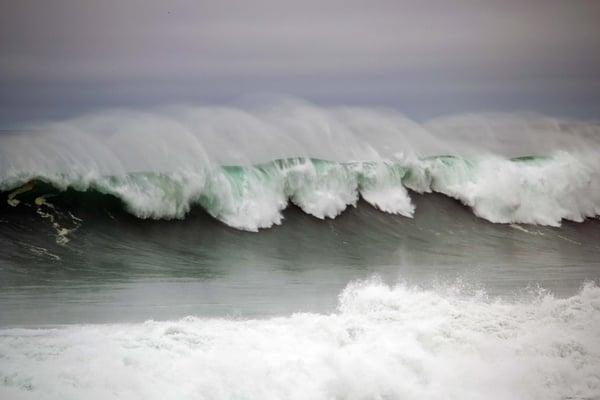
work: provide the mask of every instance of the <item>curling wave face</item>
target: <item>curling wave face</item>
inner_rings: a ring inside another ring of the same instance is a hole
[[[9,205],[18,206],[23,194],[34,189],[36,182],[50,183],[57,190],[95,191],[119,198],[128,211],[138,217],[162,219],[183,218],[193,205],[199,205],[214,217],[234,228],[253,231],[282,223],[282,211],[291,202],[307,213],[318,218],[334,218],[362,198],[381,211],[411,217],[416,212],[408,191],[443,193],[472,208],[477,216],[499,223],[526,223],[556,226],[564,219],[578,222],[600,214],[600,127],[590,123],[563,121],[535,115],[488,115],[453,117],[418,124],[388,110],[348,108],[326,109],[290,100],[274,106],[249,109],[217,108],[172,108],[150,113],[116,111],[32,127],[29,132],[0,135],[0,190],[5,191]],[[57,193],[38,193],[44,199]]]
[[[89,325],[39,329],[0,329],[0,394],[12,399],[34,399],[42,395],[48,399],[110,398],[137,399],[228,399],[241,397],[262,399],[403,398],[436,399],[442,398],[533,399],[597,398],[600,394],[600,343],[600,288],[589,283],[571,298],[559,299],[545,293],[529,293],[511,301],[489,298],[482,292],[471,293],[457,285],[428,290],[401,285],[392,287],[370,280],[349,285],[340,295],[338,311],[331,314],[295,314],[288,317],[251,320],[185,318],[181,320],[135,324]]]

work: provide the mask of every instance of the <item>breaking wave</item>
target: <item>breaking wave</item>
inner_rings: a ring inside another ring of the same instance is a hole
[[[459,200],[480,217],[496,223],[525,223],[558,226],[563,219],[579,221],[600,215],[600,127],[591,123],[564,121],[533,115],[488,115],[453,117],[417,124],[392,111],[354,108],[325,109],[299,102],[288,101],[276,106],[247,110],[228,108],[175,108],[149,113],[115,111],[62,122],[41,124],[25,132],[0,135],[0,190],[4,191],[8,205],[17,206],[33,192],[37,205],[51,205],[51,197],[67,189],[83,192],[92,191],[117,197],[129,212],[137,217],[162,219],[183,218],[195,204],[203,207],[208,213],[231,227],[253,231],[282,223],[282,210],[292,203],[316,218],[334,218],[361,198],[381,211],[411,217],[415,211],[409,192],[437,192]],[[40,183],[52,185],[48,192],[39,189]]]

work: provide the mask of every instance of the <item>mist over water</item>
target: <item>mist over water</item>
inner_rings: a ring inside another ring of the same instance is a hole
[[[146,111],[111,110],[64,121],[32,124],[26,131],[0,134],[0,397],[15,398],[187,398],[498,398],[594,398],[599,396],[600,272],[600,125],[533,114],[475,114],[451,116],[418,123],[389,108],[323,108],[295,99],[280,99],[276,102],[228,107],[179,106]]]

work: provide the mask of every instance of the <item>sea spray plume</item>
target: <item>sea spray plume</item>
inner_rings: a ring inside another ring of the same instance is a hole
[[[535,113],[484,113],[480,114],[463,114],[436,118],[426,122],[423,126],[436,137],[444,138],[453,146],[451,154],[465,156],[481,155],[486,152],[510,158],[532,155],[546,155],[559,151],[565,151],[576,154],[593,152],[597,154],[600,143],[600,125],[596,123],[569,119],[558,119]]]
[[[274,105],[248,108],[179,106],[146,112],[116,110],[93,114],[61,122],[40,123],[29,132],[0,135],[0,189],[13,190],[34,180],[49,182],[59,189],[94,190],[120,198],[131,213],[142,218],[183,218],[193,205],[201,205],[209,214],[235,228],[250,230],[269,227],[282,221],[281,211],[291,202],[317,218],[334,218],[348,206],[354,206],[360,196],[380,210],[411,217],[415,211],[406,188],[420,192],[436,191],[455,198],[472,208],[477,215],[493,222],[516,222],[557,225],[564,219],[579,221],[599,214],[600,206],[598,139],[600,130],[596,124],[561,120],[530,114],[491,114],[456,116],[434,120],[421,125],[391,110],[360,108],[322,108],[301,101],[287,100]]]
[[[398,154],[423,156],[441,154],[446,152],[438,139],[426,138],[427,131],[399,114],[390,111],[353,108],[321,108],[302,102],[289,102],[279,105],[246,110],[222,107],[171,107],[150,112],[110,111],[89,115],[59,123],[43,123],[31,127],[36,132],[27,134],[25,146],[29,144],[51,146],[55,144],[62,152],[33,158],[27,148],[21,148],[20,154],[12,154],[6,148],[2,157],[23,169],[32,163],[50,160],[54,163],[60,162],[60,156],[69,156],[88,165],[88,169],[94,167],[103,168],[102,174],[125,172],[132,172],[199,168],[198,162],[211,162],[217,165],[252,165],[284,158],[307,157],[340,162],[391,159]],[[108,159],[104,151],[112,154],[117,160]],[[75,148],[81,142],[83,149]],[[54,170],[61,165],[52,164]]]

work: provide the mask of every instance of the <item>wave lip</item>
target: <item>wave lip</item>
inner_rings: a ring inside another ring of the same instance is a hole
[[[597,398],[600,394],[600,379],[597,373],[600,363],[600,289],[590,282],[571,298],[559,299],[543,292],[531,293],[511,301],[489,298],[482,292],[470,292],[456,286],[427,290],[400,285],[391,287],[372,280],[351,284],[340,296],[339,310],[331,314],[302,314],[259,320],[206,319],[191,317],[176,321],[131,324],[70,326],[51,329],[5,329],[0,332],[0,352],[3,356],[0,372],[0,394],[7,398],[38,398],[42,392],[47,399],[103,398],[164,398],[166,392],[178,398],[305,398],[318,399],[341,398],[451,398],[526,399]]]

